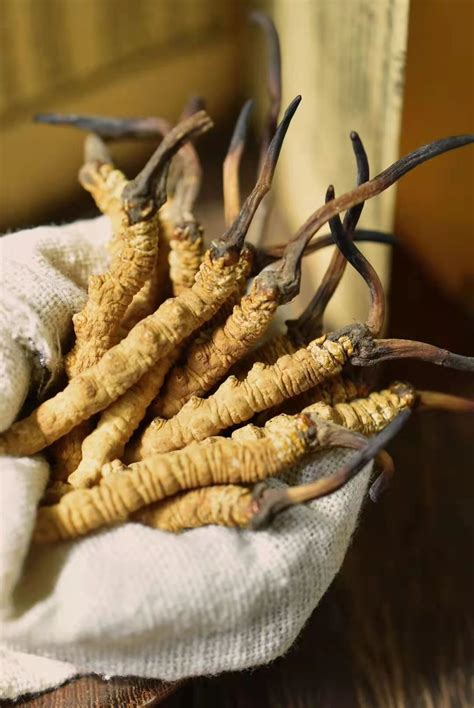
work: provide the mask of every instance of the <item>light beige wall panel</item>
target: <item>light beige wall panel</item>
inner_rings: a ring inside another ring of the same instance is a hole
[[[334,183],[337,195],[353,187],[355,176],[355,165],[349,136],[350,130],[357,130],[363,139],[374,175],[398,157],[409,0],[274,0],[273,15],[281,36],[283,63],[284,103],[300,92],[304,98],[288,133],[278,169],[278,199],[292,229],[296,229],[323,200],[328,183]],[[367,292],[358,275],[349,271],[328,310],[328,322],[332,325],[346,323],[365,316],[367,311]],[[366,204],[360,224],[365,227],[390,231],[393,227],[395,189]],[[307,260],[302,292],[306,301],[316,286],[330,258],[330,248]],[[363,247],[387,285],[389,271],[389,254],[384,246]]]

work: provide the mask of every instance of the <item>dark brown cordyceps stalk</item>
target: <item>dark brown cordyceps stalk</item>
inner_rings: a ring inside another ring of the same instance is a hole
[[[268,146],[275,132],[281,108],[282,92],[282,76],[280,43],[278,33],[274,24],[270,17],[262,12],[255,11],[250,14],[250,20],[262,29],[266,40],[268,57],[267,62],[266,79],[269,104],[265,115],[262,139],[260,143],[259,164],[260,169]],[[269,194],[263,201],[255,217],[252,230],[253,242],[258,244],[263,238],[269,218],[271,198]]]
[[[301,315],[295,320],[286,321],[287,333],[277,335],[257,348],[247,358],[242,359],[238,368],[238,372],[242,373],[249,370],[257,360],[272,365],[282,355],[295,353],[299,348],[322,335],[322,319],[328,303],[335,291],[344,273],[347,261],[341,251],[337,247],[321,283],[312,299]],[[365,183],[369,176],[369,168],[367,156],[362,142],[357,133],[351,132],[351,139],[357,166],[357,184]],[[363,208],[363,202],[348,210],[344,219],[344,227],[351,239]],[[332,191],[326,195],[326,202],[335,197]],[[293,250],[300,247],[294,246],[299,240],[293,240]],[[300,238],[306,238],[305,232],[301,232]],[[291,247],[286,256],[291,259]],[[334,239],[333,228],[332,224],[330,233]],[[295,277],[296,273],[290,272],[290,278]],[[298,261],[294,263],[295,267],[299,267]]]
[[[351,363],[359,366],[370,366],[379,361],[397,358],[412,358],[459,370],[474,371],[474,358],[455,354],[430,344],[408,340],[390,339],[377,339],[383,327],[385,311],[385,300],[382,285],[375,270],[347,235],[338,216],[331,219],[333,234],[337,244],[344,256],[365,280],[370,290],[371,304],[367,321],[364,325],[358,324],[345,327],[328,336],[335,340],[344,334],[350,337],[353,347],[353,353],[351,357]]]
[[[381,193],[394,184],[407,173],[423,163],[444,153],[474,143],[474,134],[465,134],[441,139],[420,147],[397,161],[367,182],[324,205],[315,211],[295,235],[294,240],[299,239],[303,230],[307,237],[301,241],[300,250],[295,255],[298,259],[303,256],[310,242],[321,227],[334,216]],[[281,258],[287,244],[280,244],[267,249],[265,254],[262,249],[261,258]]]
[[[225,226],[229,227],[237,217],[241,207],[240,188],[240,182],[239,178],[240,164],[246,141],[250,115],[253,109],[254,101],[249,99],[242,108],[235,126],[231,140],[223,165],[223,190]]]
[[[301,343],[310,341],[323,333],[323,317],[328,304],[339,284],[345,271],[347,261],[340,249],[336,248],[322,281],[312,299],[304,311],[297,320],[287,322],[288,334],[292,340],[298,339]],[[358,134],[354,130],[350,135],[357,165],[357,184],[361,185],[369,180],[369,165],[366,151]],[[364,205],[364,201],[348,209],[343,220],[343,227],[348,237],[352,239]],[[334,193],[328,193],[327,200],[334,197]]]
[[[336,491],[346,484],[358,473],[375,457],[379,454],[388,443],[400,430],[404,426],[411,414],[410,409],[405,409],[383,430],[376,436],[368,441],[351,459],[336,472],[308,484],[281,489],[271,488],[264,484],[258,486],[254,491],[252,515],[249,521],[249,526],[254,529],[262,528],[268,525],[276,515],[289,507],[323,497]],[[384,471],[384,476],[390,476],[392,469],[389,462]],[[387,462],[387,457],[383,456],[378,458],[382,462]],[[379,487],[383,486],[379,482]]]
[[[99,362],[74,378],[64,390],[38,407],[30,416],[12,425],[10,429],[0,436],[0,452],[19,455],[34,454],[64,435],[81,422],[107,407],[121,396],[157,363],[175,349],[180,343],[212,317],[233,291],[240,271],[247,268],[248,256],[243,244],[253,216],[264,195],[269,191],[285,134],[301,99],[297,97],[289,106],[270,145],[257,184],[245,202],[236,220],[220,239],[213,242],[206,253],[195,283],[177,297],[165,301],[156,312],[139,322],[121,342],[107,351]],[[124,196],[127,201],[131,223],[135,223],[148,205],[151,210],[157,186],[154,179],[157,169],[156,159],[152,159],[133,183],[133,190],[128,190]]]

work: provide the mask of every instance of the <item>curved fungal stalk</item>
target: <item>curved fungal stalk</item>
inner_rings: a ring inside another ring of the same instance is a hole
[[[103,467],[101,483],[90,489],[75,490],[63,496],[57,505],[39,508],[33,539],[37,542],[48,542],[77,537],[104,526],[123,520],[142,507],[174,495],[184,490],[218,484],[254,483],[280,473],[312,451],[336,445],[359,448],[366,444],[365,438],[357,434],[327,423],[309,415],[294,416],[277,440],[270,436],[264,439],[241,444],[228,439],[215,439],[211,445],[207,442],[194,444],[182,450],[163,455],[152,456],[143,461],[126,467],[117,461]]]
[[[353,243],[349,232],[345,230],[338,214],[330,220],[331,232],[342,257],[353,266],[356,271],[363,277],[370,291],[371,303],[370,309],[366,324],[369,331],[375,336],[379,335],[383,327],[385,314],[385,298],[382,284],[375,270],[366,257],[360,251],[357,246]],[[334,189],[332,185],[327,189],[331,199],[334,198]]]
[[[302,257],[307,246],[320,228],[330,219],[341,212],[376,196],[394,184],[407,173],[423,163],[444,153],[474,143],[474,134],[467,134],[444,138],[420,147],[397,161],[367,182],[327,203],[316,210],[301,227],[295,236],[295,240],[305,234],[300,243],[300,250],[297,255],[298,259]],[[266,250],[268,257],[281,257],[287,244],[281,244]]]
[[[45,124],[60,126],[68,126],[98,134],[104,140],[114,140],[130,138],[135,139],[155,139],[162,136],[171,128],[167,120],[157,117],[135,118],[114,117],[95,115],[48,113],[41,113],[34,116],[34,121]],[[192,113],[181,118],[188,118]]]
[[[428,343],[419,342],[411,340],[397,339],[375,339],[371,341],[361,340],[352,361],[356,366],[372,366],[382,361],[405,358],[415,359],[445,367],[463,371],[474,372],[474,357],[469,357],[453,353],[447,350]]]
[[[410,409],[405,409],[383,430],[375,437],[368,441],[362,449],[354,455],[351,460],[334,473],[308,484],[282,489],[269,488],[265,484],[259,487],[254,497],[254,512],[249,524],[251,528],[255,529],[264,527],[270,523],[277,514],[291,506],[314,500],[335,492],[347,483],[367,465],[387,444],[400,430],[404,426],[411,414]]]
[[[379,243],[384,245],[393,246],[397,245],[397,240],[394,235],[381,231],[366,229],[357,229],[353,235],[353,240],[358,243],[366,242],[373,243]],[[273,263],[281,258],[281,254],[277,255],[271,251],[263,250],[257,247],[254,262],[254,272],[258,272],[265,267]],[[307,246],[303,255],[305,257],[314,253],[326,247],[336,245],[331,232],[317,237]],[[281,245],[277,247],[277,252],[281,252]]]
[[[267,148],[275,132],[281,108],[282,90],[281,50],[278,33],[272,19],[265,13],[259,11],[255,11],[250,14],[250,20],[261,27],[264,33],[267,44],[268,53],[267,70],[267,90],[270,102],[266,115],[263,135],[260,148],[259,168],[261,168]]]
[[[160,417],[170,418],[178,413],[186,402],[193,396],[202,396],[221,380],[231,367],[249,352],[267,331],[279,306],[293,299],[299,292],[300,273],[283,274],[276,266],[266,269],[256,276],[248,294],[244,295],[224,324],[218,327],[203,341],[198,340],[189,348],[184,364],[174,367],[168,378],[161,398],[154,407]],[[298,246],[296,241],[288,244],[290,250]]]
[[[263,133],[260,146],[258,169],[260,169],[268,146],[274,134],[281,108],[282,89],[281,51],[278,33],[272,20],[266,13],[255,11],[250,14],[250,20],[261,27],[265,36],[268,51],[266,80],[269,103],[264,122]],[[271,205],[271,197],[265,197],[255,217],[252,231],[253,241],[258,244],[262,239],[267,226]]]
[[[182,145],[176,158],[178,165],[168,183],[168,192],[172,193],[172,197],[164,204],[162,197],[157,197],[161,207],[159,220],[165,242],[161,244],[156,271],[156,280],[160,283],[163,293],[157,300],[163,300],[166,295],[165,281],[169,281],[167,273],[169,259],[172,289],[175,296],[183,289],[192,285],[201,261],[203,240],[201,227],[197,222],[192,212],[200,188],[202,177],[202,170],[195,148],[190,144]],[[86,130],[92,130],[103,139],[115,140],[129,138],[165,138],[173,128],[168,121],[160,117],[133,119],[82,115],[41,114],[35,118],[40,122],[58,125],[67,125]],[[108,197],[109,188],[100,181],[94,187],[93,195],[101,211],[108,214],[116,223],[119,218],[123,219],[123,206],[120,201],[111,203]],[[195,109],[197,104],[194,99],[192,106],[186,107],[180,122],[188,120],[198,113]],[[93,164],[86,169],[86,179],[90,182],[91,177],[90,172],[96,173],[98,166]],[[126,182],[121,172],[122,177],[121,186]],[[120,211],[118,216],[114,214],[114,209]],[[101,175],[106,171],[102,164]],[[108,181],[113,178],[107,174]]]
[[[241,159],[245,146],[248,128],[249,120],[254,104],[254,100],[248,100],[242,108],[237,120],[228,150],[223,165],[223,188],[225,223],[226,227],[229,227],[237,217],[241,207],[240,195],[239,172]]]
[[[290,336],[299,336],[302,341],[309,341],[321,335],[323,330],[323,317],[328,304],[339,284],[345,271],[347,261],[340,249],[336,249],[332,257],[323,279],[311,301],[297,320],[286,322]],[[369,178],[369,166],[366,151],[358,134],[353,130],[350,135],[357,165],[357,185],[364,184]],[[334,219],[330,221],[331,231],[334,239],[334,229],[344,228],[351,240],[363,209],[364,202],[351,207],[346,213],[342,225]],[[326,202],[334,198],[334,189],[329,189],[326,196]]]
[[[269,192],[274,173],[285,135],[291,121],[301,101],[301,96],[296,96],[287,108],[267,151],[259,176],[256,187],[247,198],[238,216],[230,227],[228,227],[223,237],[229,249],[240,249],[251,222],[257,209],[265,195]]]
[[[374,366],[377,362],[392,359],[415,359],[462,371],[474,371],[474,357],[462,356],[423,342],[417,342],[407,339],[376,339],[382,329],[385,315],[385,300],[382,284],[375,270],[353,242],[348,238],[346,232],[338,227],[333,232],[336,243],[350,263],[364,279],[369,287],[371,299],[370,310],[366,325],[353,325],[342,329],[329,336],[338,338],[341,334],[349,334],[354,350],[351,362],[357,366]]]
[[[339,330],[328,336],[337,339],[343,334],[349,335],[353,348],[352,364],[359,366],[371,366],[380,361],[397,358],[411,358],[459,370],[474,371],[474,357],[468,357],[456,354],[430,344],[408,340],[396,339],[377,339],[383,327],[385,311],[385,299],[382,285],[375,270],[353,242],[341,226],[338,215],[332,221],[334,227],[333,234],[338,247],[352,266],[356,269],[366,282],[370,290],[371,302],[369,314],[366,324],[353,325]]]
[[[34,454],[64,435],[83,421],[106,408],[132,386],[150,369],[216,313],[235,288],[235,283],[243,271],[248,272],[249,251],[243,247],[246,232],[260,200],[269,190],[282,144],[291,119],[300,101],[299,96],[289,106],[270,145],[261,174],[254,189],[245,202],[237,219],[220,240],[213,242],[206,253],[193,286],[176,297],[165,301],[154,313],[138,323],[124,339],[106,352],[98,362],[74,378],[64,390],[35,409],[29,417],[15,423],[0,436],[0,453],[17,455]],[[152,186],[153,170],[149,167],[137,181],[138,185],[133,203],[135,215],[145,203]]]

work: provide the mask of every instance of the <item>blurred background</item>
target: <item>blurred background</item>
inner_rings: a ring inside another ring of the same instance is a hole
[[[304,98],[288,133],[279,162],[268,239],[283,241],[322,203],[329,182],[341,193],[354,185],[355,175],[349,132],[355,128],[364,140],[373,176],[398,157],[436,138],[474,131],[474,2],[470,0],[269,0],[265,2],[193,0],[0,0],[0,227],[6,231],[95,213],[89,196],[81,192],[76,177],[82,158],[83,134],[73,129],[34,125],[32,115],[49,111],[135,116],[160,115],[175,122],[190,94],[204,97],[216,128],[196,145],[205,167],[200,211],[209,239],[223,228],[221,168],[237,113],[247,97],[257,98],[253,129],[243,166],[243,182],[247,191],[255,178],[257,146],[266,107],[266,46],[260,30],[247,22],[250,10],[266,10],[276,22],[282,44],[284,105],[300,92]],[[381,504],[366,507],[354,542],[340,575],[289,655],[270,667],[252,672],[190,682],[171,700],[170,706],[388,706],[472,706],[472,496],[473,422],[466,417],[431,413],[416,418],[390,449],[401,472]],[[474,271],[474,149],[465,147],[417,168],[387,193],[366,204],[360,226],[393,232],[401,245],[364,247],[390,291],[390,336],[418,338],[473,355]],[[465,374],[407,362],[384,367],[383,380],[406,377],[418,386],[474,396],[474,387]],[[87,703],[92,678],[83,689],[72,687],[67,705],[142,705],[137,697],[153,696],[153,682],[94,683],[97,703]],[[327,325],[346,324],[365,315],[368,297],[357,276],[347,272],[330,308]],[[112,146],[117,165],[133,176],[153,149],[153,143],[126,143]],[[307,258],[302,289],[303,301],[313,292],[331,254],[327,252]]]
[[[282,43],[284,104],[300,92],[304,99],[289,132],[278,168],[275,203],[287,235],[322,203],[327,185],[334,182],[337,194],[354,186],[354,167],[348,132],[357,130],[365,142],[373,175],[413,148],[440,137],[472,130],[474,123],[473,77],[474,53],[471,35],[474,19],[474,3],[469,0],[272,0],[265,2],[187,0],[0,0],[0,116],[1,142],[0,229],[7,230],[67,218],[91,205],[88,197],[82,194],[75,177],[81,161],[83,135],[73,130],[35,125],[31,116],[40,111],[81,112],[136,116],[158,114],[175,121],[190,94],[202,95],[216,124],[215,137],[198,145],[205,164],[220,165],[241,101],[252,95],[258,99],[255,121],[256,136],[265,110],[265,43],[259,30],[246,20],[251,9],[265,9],[275,19]],[[395,232],[449,297],[467,307],[474,308],[472,214],[471,203],[474,180],[473,150],[465,149],[442,157],[408,175],[397,188],[366,204],[360,225]],[[330,320],[364,315],[365,299],[357,277],[349,273],[329,312]],[[113,149],[119,164],[132,175],[153,148],[148,144],[128,144]],[[303,292],[307,296],[331,255],[327,252],[308,260]],[[388,285],[388,255],[381,245],[367,250]],[[221,195],[218,186],[212,195],[217,209]]]

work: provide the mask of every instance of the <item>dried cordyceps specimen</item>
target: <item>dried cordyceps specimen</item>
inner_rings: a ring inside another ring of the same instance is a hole
[[[362,457],[358,455],[334,475],[319,481],[310,489],[308,499],[316,498],[337,488],[374,456],[377,468],[383,468],[383,473],[371,487],[370,493],[373,498],[377,497],[393,474],[393,461],[382,448],[399,428],[408,414],[399,418],[400,414],[409,409],[425,410],[432,409],[461,412],[474,412],[474,402],[454,396],[431,392],[415,391],[410,384],[397,383],[385,390],[341,407],[336,405],[326,419],[367,435],[387,430],[384,436],[375,438]],[[215,524],[232,527],[245,527],[263,521],[264,510],[275,493],[258,486],[253,490],[237,485],[217,485],[182,493],[144,508],[133,514],[131,519],[162,530],[176,532],[209,524]],[[281,432],[285,433],[285,425],[293,420],[287,416],[282,416],[261,428],[249,425],[234,432],[231,439],[243,442],[260,439],[270,436],[277,440]],[[317,404],[303,412],[321,414]],[[308,485],[302,489],[308,495]],[[277,501],[281,498],[278,490]],[[395,428],[390,426],[395,420]]]
[[[69,475],[68,480],[73,486],[89,486],[99,479],[101,467],[107,462],[123,454],[124,447],[144,416],[147,408],[160,390],[164,378],[174,358],[170,356],[160,361],[103,413],[96,428],[82,444],[82,458],[76,469]],[[242,132],[242,122],[239,118],[236,133],[240,136]],[[248,115],[248,110],[244,108],[242,115]],[[240,281],[245,279],[235,279],[238,286]]]
[[[299,290],[300,277],[295,273],[284,273],[276,265],[265,268],[253,281],[248,294],[243,296],[239,304],[235,306],[232,313],[223,325],[216,328],[210,337],[202,342],[196,342],[188,351],[185,364],[174,368],[168,380],[161,399],[155,408],[159,415],[169,418],[178,413],[186,402],[193,396],[202,395],[223,378],[224,374],[253,348],[267,331],[279,306],[288,302],[296,296]],[[287,248],[294,249],[296,242],[291,242]]]
[[[168,194],[164,201],[162,195],[156,195],[160,208],[157,218],[161,234],[160,245],[155,272],[155,288],[160,292],[159,303],[170,294],[165,287],[171,279],[173,294],[177,295],[183,288],[191,286],[200,264],[203,244],[202,231],[192,212],[200,188],[202,172],[198,156],[192,144],[185,144],[180,148],[177,158],[179,166],[174,172],[172,195]],[[160,117],[136,119],[87,115],[51,113],[35,116],[38,122],[56,125],[65,125],[89,131],[102,139],[115,140],[129,137],[138,138],[152,138],[161,137],[166,141],[172,127],[168,121]],[[112,219],[116,231],[120,230],[124,217],[124,210],[119,196],[127,179],[111,166],[111,159],[102,158],[100,166],[92,165],[86,172],[87,177],[91,169],[94,177],[93,195],[99,208]],[[194,101],[191,107],[187,107],[180,118],[183,122],[199,112]],[[112,171],[104,184],[98,177],[98,168],[101,175],[110,168]],[[113,195],[109,195],[109,181],[113,183]],[[167,185],[161,185],[161,190]],[[138,304],[143,298],[138,298]]]
[[[33,538],[40,543],[75,537],[101,527],[124,519],[143,506],[176,494],[182,490],[218,484],[250,483],[262,480],[281,472],[315,449],[337,445],[360,448],[367,443],[364,437],[307,414],[294,417],[282,426],[277,437],[270,436],[243,444],[224,438],[210,442],[196,443],[181,450],[162,455],[155,455],[127,467],[114,464],[104,466],[101,480],[97,486],[68,493],[56,505],[40,508]]]
[[[223,163],[223,187],[224,209],[224,218],[226,227],[229,227],[237,217],[241,207],[240,188],[239,174],[241,158],[244,150],[247,134],[250,115],[253,109],[254,100],[248,100],[243,106],[238,117],[225,159]]]
[[[135,179],[122,185],[119,198],[124,218],[118,236],[118,242],[109,271],[103,275],[93,276],[89,279],[88,299],[85,308],[73,318],[76,340],[74,348],[66,357],[66,367],[77,373],[96,363],[102,354],[114,344],[123,317],[134,296],[152,274],[157,256],[159,227],[158,212],[166,200],[166,180],[171,159],[189,137],[196,137],[209,129],[212,124],[205,112],[200,112],[182,122],[167,134],[146,166]],[[84,186],[94,192],[97,186],[95,181],[101,166],[97,159],[85,164],[81,171],[81,178]]]
[[[157,213],[166,198],[166,180],[171,158],[190,137],[200,135],[211,127],[211,121],[203,112],[181,123],[169,132],[142,172],[158,186],[155,197],[142,205],[141,210],[131,217],[131,209],[136,209],[134,198],[136,189],[143,190],[143,181],[141,174],[130,183],[113,166],[100,139],[96,136],[86,142],[86,162],[81,171],[83,184],[93,192],[99,203],[108,205],[116,216],[116,237],[110,269],[103,274],[89,277],[88,300],[82,311],[72,317],[76,338],[74,348],[65,356],[65,367],[69,380],[97,362],[102,356],[117,340],[123,318],[132,300],[147,280],[152,284],[158,249],[158,230]],[[55,445],[51,452],[54,461],[57,476],[66,476],[76,468],[81,458],[81,443],[92,427],[85,421]],[[105,165],[109,169],[105,183],[101,182]]]
[[[294,354],[300,347],[322,335],[322,319],[328,303],[335,291],[343,275],[347,261],[340,250],[336,249],[323,279],[314,296],[298,319],[286,321],[287,332],[283,334],[278,334],[263,344],[248,356],[242,359],[237,373],[248,372],[254,363],[260,361],[267,364],[274,364],[283,354]],[[357,184],[361,184],[369,179],[369,168],[367,156],[362,142],[358,134],[354,131],[350,134],[357,166]],[[351,239],[364,206],[363,202],[348,209],[344,218],[344,228]],[[297,239],[290,244],[289,251],[296,247]],[[298,238],[306,239],[306,234],[303,230]],[[297,271],[292,272],[290,278],[295,278]],[[332,236],[334,224],[330,220]],[[300,264],[296,262],[294,266],[297,270]],[[287,253],[287,257],[291,259],[291,253]]]
[[[256,491],[254,498],[253,513],[248,525],[253,529],[265,527],[278,513],[291,506],[313,500],[327,495],[342,487],[359,472],[376,456],[399,431],[407,421],[411,414],[411,410],[407,408],[399,413],[391,423],[356,453],[351,460],[334,473],[307,484],[285,489],[278,489],[270,488],[263,484]],[[383,471],[381,480],[376,480],[375,489],[379,493],[384,484],[384,478],[391,475],[392,470],[389,457],[383,455],[378,458],[382,463],[389,461],[388,469]],[[258,500],[254,499],[258,493]]]
[[[225,233],[202,256],[202,230],[192,214],[202,175],[196,152],[186,140],[205,131],[211,124],[198,98],[188,103],[176,129],[158,117],[135,119],[50,115],[39,117],[44,122],[72,125],[92,132],[86,140],[86,159],[79,178],[113,226],[110,271],[89,283],[89,298],[83,313],[75,317],[76,345],[65,361],[71,380],[66,389],[0,436],[0,453],[33,454],[56,440],[56,448],[71,452],[61,472],[73,470],[66,483],[50,481],[39,511],[35,537],[38,543],[79,536],[109,524],[129,519],[173,531],[210,524],[257,528],[285,507],[331,493],[345,483],[372,458],[383,471],[370,492],[376,498],[394,472],[393,462],[383,447],[414,410],[433,409],[473,412],[474,402],[442,394],[416,391],[410,384],[399,383],[369,394],[369,386],[350,364],[367,367],[388,358],[411,357],[473,372],[474,360],[423,343],[380,338],[385,312],[384,293],[376,272],[353,243],[360,238],[386,241],[386,236],[355,231],[365,201],[377,195],[414,167],[437,155],[473,142],[474,136],[454,136],[417,149],[369,181],[368,159],[358,134],[350,133],[357,164],[357,188],[335,199],[333,187],[328,188],[325,205],[315,211],[285,247],[257,248],[244,245],[251,222],[258,242],[267,222],[269,191],[284,136],[301,97],[294,99],[277,128],[281,99],[281,60],[278,36],[271,20],[260,12],[252,17],[263,28],[268,45],[267,84],[270,99],[260,148],[258,180],[252,192],[241,206],[239,172],[252,102],[247,102],[241,111],[224,164]],[[287,322],[287,331],[259,347],[277,306],[290,301],[299,290],[302,256],[334,241],[338,248],[313,298],[297,320]],[[336,473],[311,484],[289,489],[244,486],[280,473],[313,450],[336,445],[352,447],[361,451]],[[347,262],[357,269],[370,287],[371,305],[366,322],[323,333],[324,311],[343,274]],[[162,139],[154,156],[136,179],[129,182],[114,165],[105,143],[126,137]],[[214,437],[219,431],[253,420],[227,437]],[[331,235],[312,240],[319,228],[329,220]],[[146,427],[153,409],[162,417]],[[83,440],[80,463],[78,447],[86,428],[92,432]],[[137,437],[124,449],[136,429]],[[263,427],[254,424],[267,417]],[[174,297],[162,302],[172,290]]]
[[[33,454],[39,451],[97,412],[103,410],[135,383],[156,363],[206,321],[212,317],[233,290],[240,271],[246,268],[248,250],[243,247],[243,241],[252,218],[262,198],[269,190],[284,136],[300,100],[298,96],[288,108],[267,151],[267,157],[256,186],[245,202],[237,219],[220,240],[213,242],[205,255],[193,287],[185,291],[178,297],[165,301],[156,312],[138,323],[124,340],[107,351],[99,362],[74,378],[64,390],[38,407],[28,418],[18,422],[0,436],[0,453]],[[150,179],[142,173],[145,186],[141,192],[137,189],[134,198],[137,215],[142,211],[140,205],[150,202]]]
[[[343,367],[349,360],[362,366],[372,365],[374,360],[404,356],[416,358],[454,368],[474,368],[474,360],[467,357],[461,357],[427,344],[400,340],[381,340],[376,338],[383,325],[385,305],[382,286],[374,270],[349,237],[338,217],[333,217],[332,222],[337,243],[350,263],[363,275],[369,285],[372,301],[367,323],[352,325],[313,341],[306,347],[299,349],[295,354],[282,356],[273,365],[255,364],[242,381],[231,375],[208,399],[191,398],[173,419],[155,419],[129,453],[128,459],[139,459],[151,454],[180,448],[196,440],[202,440],[227,428],[248,420],[256,413],[282,403],[287,398],[293,397],[341,373]]]
[[[278,404],[340,373],[353,352],[349,337],[342,337],[336,342],[323,337],[292,355],[284,355],[272,367],[256,362],[246,378],[240,381],[234,376],[228,377],[214,393],[206,399],[192,397],[173,418],[166,420],[156,418],[138,441],[127,453],[127,459],[136,460],[155,453],[179,449],[194,441],[216,435],[221,431],[250,419],[258,412]]]
[[[181,493],[163,501],[155,503],[141,509],[131,516],[131,521],[137,521],[145,525],[165,531],[177,532],[187,529],[200,527],[211,524],[229,527],[246,527],[251,519],[253,495],[251,490],[243,486],[237,485],[216,485]]]
[[[161,397],[153,409],[159,417],[170,418],[177,414],[191,396],[201,396],[220,380],[232,365],[240,361],[258,342],[267,330],[279,305],[289,302],[299,291],[300,272],[284,273],[278,270],[278,263],[258,274],[253,282],[249,295],[245,295],[222,327],[217,327],[210,337],[191,346],[184,364],[173,369]],[[332,260],[329,271],[308,312],[318,308],[313,317],[319,319],[344,271],[346,260],[338,249]],[[365,151],[358,135],[352,132],[351,137],[357,162],[359,184],[368,179],[368,163]],[[295,330],[295,323],[289,323],[288,348],[284,348],[285,341],[280,335],[276,342],[270,342],[265,346],[274,353],[275,345],[281,348],[281,353],[293,353],[297,348],[292,346],[295,338],[292,334],[291,324]],[[363,207],[361,203],[348,211],[343,224],[351,237]],[[245,128],[238,124],[229,155],[240,154],[241,136]],[[311,339],[309,315],[304,312],[301,321],[297,321],[299,331],[307,331]],[[239,202],[238,188],[229,190],[233,198]],[[294,241],[288,245],[288,251],[297,248],[298,241]],[[253,356],[259,359],[261,353],[258,349]],[[264,352],[260,360],[269,362]],[[232,179],[229,183],[238,185],[238,180]],[[300,269],[300,262],[295,262],[295,268]],[[230,204],[229,208],[231,212],[236,205]]]
[[[142,420],[148,407],[156,396],[175,357],[175,353],[170,353],[159,361],[119,398],[110,405],[100,416],[96,427],[83,441],[81,451],[81,459],[78,465],[68,477],[68,482],[74,487],[87,487],[97,482],[100,477],[103,464],[123,456],[125,446]]]

